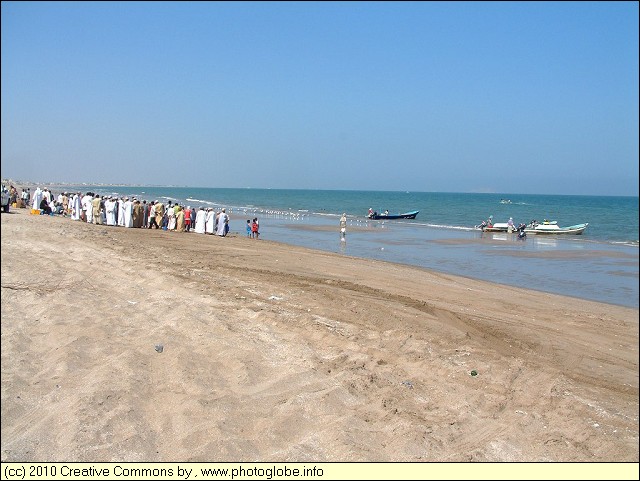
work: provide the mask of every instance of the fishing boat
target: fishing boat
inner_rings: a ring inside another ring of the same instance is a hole
[[[479,225],[474,227],[485,232],[515,232],[516,228],[511,217],[508,222],[502,223],[493,223],[491,215],[488,220],[484,221]]]
[[[404,213],[400,214],[380,213],[375,212],[368,215],[368,218],[374,220],[397,219],[415,219],[419,211],[412,211]]]
[[[482,227],[483,226],[479,226],[477,227],[486,232],[508,232],[509,226],[507,223],[496,223],[492,224],[489,224]],[[515,230],[515,226],[514,228],[512,224],[512,230]]]
[[[528,234],[569,234],[578,235],[582,234],[589,224],[587,223],[580,224],[574,225],[567,227],[561,227],[556,224],[558,223],[542,223],[540,224],[531,224],[524,230]]]

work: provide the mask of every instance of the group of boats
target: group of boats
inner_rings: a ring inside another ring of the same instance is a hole
[[[483,221],[483,223],[476,227],[485,232],[523,232],[527,234],[569,234],[578,235],[582,234],[589,224],[587,223],[578,224],[566,227],[562,227],[558,226],[557,221],[551,221],[545,220],[541,222],[534,220],[527,224],[520,224],[516,227],[511,220],[505,223],[493,223],[491,218],[487,221]]]
[[[528,234],[568,234],[579,235],[583,233],[589,224],[587,223],[578,224],[566,227],[561,227],[554,221],[544,220],[540,222],[533,220],[528,224],[521,223],[517,227],[511,218],[506,223],[493,223],[492,217],[475,227],[485,232],[495,232],[518,233],[521,238]],[[392,214],[387,211],[380,213],[369,208],[368,218],[372,220],[399,219],[415,219],[419,212],[418,210],[402,213]],[[509,199],[506,203],[510,203]]]

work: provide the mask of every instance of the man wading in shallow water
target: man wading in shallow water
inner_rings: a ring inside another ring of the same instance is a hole
[[[343,213],[342,217],[340,219],[340,233],[341,239],[342,241],[346,241],[346,224],[347,222],[346,213]]]

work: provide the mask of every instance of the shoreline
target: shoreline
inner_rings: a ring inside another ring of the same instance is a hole
[[[556,238],[532,235],[525,241],[516,241],[505,233],[481,234],[467,230],[431,227],[426,224],[372,223],[351,216],[347,226],[347,242],[337,242],[337,216],[326,214],[298,214],[294,211],[286,212],[268,210],[256,207],[239,207],[226,205],[231,216],[231,228],[239,233],[244,230],[244,222],[237,223],[243,218],[258,216],[263,220],[263,239],[269,238],[295,246],[311,247],[324,251],[415,266],[440,272],[519,287],[634,308],[638,308],[638,246],[618,245],[596,240]],[[207,205],[218,206],[224,205],[211,201],[200,201]],[[176,201],[183,202],[178,194]]]
[[[108,184],[82,183],[78,184],[62,183],[48,183],[16,182],[10,179],[4,179],[8,183],[12,183],[20,187],[29,187],[33,190],[37,186],[50,188],[54,187],[56,191],[65,187],[72,190],[79,189],[83,193],[92,188],[102,194],[107,195],[135,196],[142,200],[164,199],[187,204],[202,205],[206,207],[218,207],[225,206],[241,213],[251,211],[261,214],[266,214],[282,218],[289,217],[305,217],[309,216],[320,219],[327,218],[339,218],[344,210],[329,212],[323,209],[318,210],[298,209],[292,206],[284,207],[276,207],[266,204],[259,207],[251,203],[243,203],[236,198],[232,203],[221,199],[198,199],[180,196],[176,197],[168,196],[161,192],[151,193],[142,191],[134,192],[120,192],[106,191],[108,187],[138,189],[147,187],[151,189],[160,189],[164,191],[170,191],[174,189],[224,191],[241,191],[249,197],[252,191],[312,192],[312,190],[289,189],[239,188],[220,188],[177,186],[166,186],[139,184]],[[477,226],[470,225],[431,223],[418,221],[412,221],[406,225],[418,226],[448,231],[456,231],[473,232],[478,231]],[[638,247],[638,239],[619,241],[594,238],[586,241],[604,245],[615,246]],[[359,223],[367,223],[371,222],[365,214],[360,215],[352,212],[348,214],[349,220]],[[559,240],[571,238],[582,241],[584,236],[541,236],[534,237],[544,237],[551,240],[555,239]],[[605,198],[617,198],[620,196],[599,196]],[[338,190],[329,192],[359,192]],[[472,193],[463,193],[459,195],[475,195]],[[386,222],[402,223],[402,220]],[[385,221],[372,221],[384,224]],[[590,197],[588,196],[568,196],[572,197]],[[633,198],[631,195],[622,198]],[[505,233],[495,233],[496,236]]]
[[[347,256],[236,235],[227,238],[92,225],[60,217],[32,216],[25,210],[2,215],[2,461],[256,461],[564,461],[638,462],[638,310],[490,283],[409,266]]]
[[[356,256],[365,259],[374,259],[431,270],[446,274],[517,287],[632,308],[638,308],[638,257],[636,248],[609,245],[601,243],[581,243],[533,236],[524,242],[506,234],[470,234],[458,231],[449,231],[388,225],[383,228],[358,225],[347,225],[347,243],[334,242],[335,225],[312,225],[289,223],[278,230],[278,239],[290,245],[300,245],[324,251]]]

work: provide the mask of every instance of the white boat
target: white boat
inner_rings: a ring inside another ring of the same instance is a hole
[[[569,234],[578,235],[582,234],[589,224],[587,223],[579,224],[567,227],[560,227],[555,223],[548,223],[534,224],[529,226],[524,230],[528,234]]]
[[[487,225],[482,228],[483,231],[488,232],[508,232],[509,227],[508,223],[496,223],[488,225]],[[512,229],[515,230],[515,227],[512,226]]]
[[[491,217],[488,221],[484,221],[481,225],[475,227],[487,232],[516,232],[517,228],[514,224],[512,218],[509,219],[509,222],[501,223],[491,223]]]

